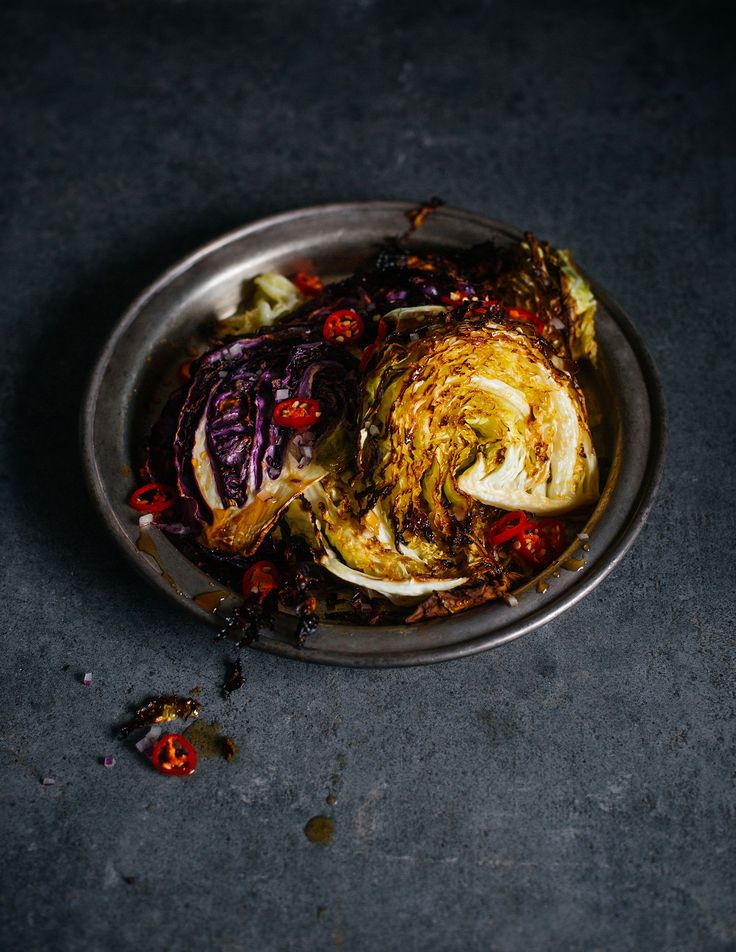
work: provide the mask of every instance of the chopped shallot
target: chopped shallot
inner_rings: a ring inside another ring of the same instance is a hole
[[[135,744],[136,749],[143,754],[150,757],[152,751],[164,730],[163,725],[153,725],[148,732]]]

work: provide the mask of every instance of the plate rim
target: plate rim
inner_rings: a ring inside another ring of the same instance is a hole
[[[510,615],[508,624],[448,645],[398,651],[341,654],[317,647],[298,648],[296,644],[265,637],[253,643],[253,648],[295,660],[347,667],[405,667],[459,659],[509,643],[558,617],[587,595],[618,565],[635,541],[653,507],[664,471],[668,424],[664,392],[657,368],[642,338],[628,314],[600,283],[583,271],[595,295],[622,332],[635,357],[645,385],[650,409],[650,436],[645,467],[630,508],[613,541],[599,554],[577,584],[555,595],[519,622]],[[94,434],[97,400],[104,376],[121,338],[150,300],[190,268],[222,248],[255,233],[305,217],[344,213],[367,208],[403,213],[417,207],[418,202],[364,200],[306,206],[260,218],[225,233],[201,245],[169,267],[135,297],[112,328],[100,350],[89,375],[80,412],[80,440],[85,481],[94,507],[131,564],[171,602],[171,590],[160,574],[155,573],[134,547],[105,492],[95,449]],[[524,232],[510,225],[465,209],[443,205],[441,212],[518,239]],[[193,601],[176,598],[182,608],[192,613]]]

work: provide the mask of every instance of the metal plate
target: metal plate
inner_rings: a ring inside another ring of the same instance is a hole
[[[205,621],[220,625],[222,620],[193,600],[195,596],[222,588],[183,557],[163,535],[154,531],[155,559],[139,550],[137,516],[127,505],[144,438],[174,383],[175,369],[204,320],[214,313],[229,314],[240,296],[242,282],[267,268],[289,272],[312,268],[324,275],[349,274],[382,239],[405,231],[407,203],[371,202],[321,206],[298,210],[259,221],[208,244],[167,272],[135,301],[116,326],[100,356],[91,379],[82,414],[82,438],[84,462],[94,500],[101,515],[131,561],[157,588]],[[517,607],[498,601],[458,615],[421,624],[367,627],[324,623],[303,650],[295,646],[293,616],[278,616],[275,633],[265,633],[255,647],[300,660],[359,666],[413,665],[454,658],[499,646],[546,623],[576,603],[610,572],[632,544],[650,509],[662,471],[665,435],[665,416],[662,392],[654,366],[631,322],[608,294],[593,281],[593,289],[599,302],[597,333],[601,358],[594,382],[607,425],[596,437],[597,448],[609,458],[610,468],[602,495],[587,528],[591,537],[584,567],[575,573],[561,569],[543,594],[531,583],[517,593]],[[463,247],[491,238],[504,243],[521,237],[517,230],[471,213],[445,207],[430,215],[420,233],[422,245]],[[576,551],[572,548],[558,560],[563,563]],[[238,600],[232,594],[222,607]]]

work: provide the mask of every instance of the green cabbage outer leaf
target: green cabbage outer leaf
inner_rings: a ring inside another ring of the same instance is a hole
[[[549,243],[538,240],[528,231],[523,241],[498,251],[487,260],[495,262],[498,269],[492,280],[492,295],[508,306],[524,307],[544,319],[548,326],[547,339],[555,348],[561,357],[570,356],[577,361],[585,357],[595,364],[597,353],[594,325],[596,302],[588,282],[577,268],[570,251],[552,248]]]
[[[555,255],[560,271],[562,289],[572,313],[569,328],[569,343],[572,356],[575,360],[586,358],[595,363],[597,359],[597,347],[594,322],[597,303],[589,284],[575,266],[570,252],[566,250],[556,250]]]
[[[253,279],[249,306],[243,311],[218,322],[216,329],[218,336],[251,334],[263,327],[271,326],[282,316],[292,311],[304,301],[304,297],[294,283],[286,277],[276,272],[263,272]]]

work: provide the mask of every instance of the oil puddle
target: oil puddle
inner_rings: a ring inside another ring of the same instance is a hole
[[[331,841],[335,831],[335,821],[329,817],[322,815],[318,815],[311,818],[304,827],[304,831],[305,835],[310,842],[326,845]]]

